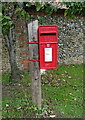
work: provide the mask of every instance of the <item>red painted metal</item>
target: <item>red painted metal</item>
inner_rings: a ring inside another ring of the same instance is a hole
[[[47,44],[50,42],[45,42],[46,43],[40,42],[42,43],[36,42],[27,42],[27,44]],[[58,43],[56,42],[51,42],[50,43],[54,44]]]
[[[28,59],[28,61],[39,61],[41,60],[32,59]]]
[[[27,42],[27,44],[39,44],[39,42]]]
[[[49,42],[44,42],[46,43],[43,42],[38,43],[41,44],[49,44]],[[53,44],[57,44],[57,42],[50,42],[50,45],[52,43]]]
[[[39,25],[38,31],[39,45],[39,54],[40,56],[39,55],[40,59],[40,69],[51,69],[59,67],[58,66],[58,26],[56,25],[41,25],[40,27]]]

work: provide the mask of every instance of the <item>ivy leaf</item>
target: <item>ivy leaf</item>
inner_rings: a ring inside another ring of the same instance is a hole
[[[5,22],[1,24],[4,26],[7,25],[7,22]]]
[[[4,16],[5,19],[11,20],[12,19],[8,16]]]
[[[9,26],[13,25],[13,22],[12,21],[8,21],[8,25],[11,25]]]
[[[20,14],[23,16],[26,14],[25,10],[24,12],[23,10]]]
[[[54,9],[54,6],[50,5],[51,4],[46,4],[46,7],[45,12],[50,15],[51,15]]]
[[[38,19],[41,24],[44,24],[45,20],[44,16],[38,16]]]
[[[47,7],[45,11],[47,13],[50,15],[52,13],[52,9],[49,7]]]
[[[0,23],[3,19],[3,16],[1,12],[0,15]]]
[[[6,22],[8,21],[4,22],[2,22],[2,26],[5,26],[5,30],[6,28],[7,27],[13,25],[13,22],[11,21]]]
[[[64,14],[65,17],[68,13],[68,11],[65,11]]]
[[[26,18],[27,21],[30,20],[30,14],[29,16],[27,13]]]
[[[20,8],[15,10],[15,14],[20,12],[22,10]]]
[[[36,9],[38,12],[42,7],[42,5],[38,2],[35,3]]]
[[[54,12],[57,12],[59,8],[55,7],[54,6],[54,10],[53,8]]]
[[[0,11],[0,17],[2,17],[2,13]]]
[[[28,7],[31,7],[31,2],[29,2],[27,3]]]

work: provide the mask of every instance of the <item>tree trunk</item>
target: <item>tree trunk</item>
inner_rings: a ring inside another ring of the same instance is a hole
[[[10,28],[9,35],[7,36],[5,36],[5,38],[8,50],[9,56],[9,60],[11,69],[10,82],[13,81],[15,82],[16,81],[20,80],[20,72],[17,66],[16,59],[16,52],[14,38],[15,40],[14,33],[13,29]]]

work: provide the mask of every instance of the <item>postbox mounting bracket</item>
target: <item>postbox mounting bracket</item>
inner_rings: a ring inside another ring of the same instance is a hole
[[[39,44],[39,42],[27,42],[27,44]]]
[[[27,44],[59,44],[56,42],[44,42],[46,43],[40,42],[42,43],[38,42],[27,42]],[[32,59],[28,59],[28,61],[39,61],[41,60]]]
[[[27,44],[39,44],[39,42],[27,42]],[[28,61],[39,61],[41,60],[33,59],[28,59]]]
[[[41,42],[27,42],[27,44],[59,44],[56,42],[43,42],[45,43]]]
[[[32,59],[28,59],[28,61],[39,61],[41,60]]]

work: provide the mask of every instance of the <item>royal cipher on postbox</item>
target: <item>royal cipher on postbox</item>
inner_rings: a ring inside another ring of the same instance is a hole
[[[40,63],[39,61],[40,65],[40,69],[50,69],[57,68],[58,66],[58,26],[56,25],[42,25],[38,27],[38,33],[39,47],[39,57]]]

